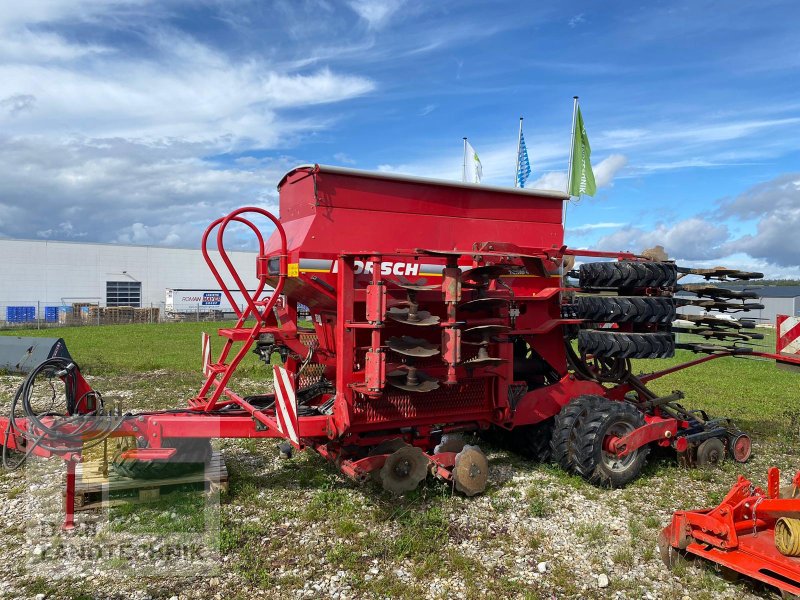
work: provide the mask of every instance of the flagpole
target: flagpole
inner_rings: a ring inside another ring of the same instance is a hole
[[[567,209],[572,197],[571,195],[573,171],[575,133],[578,108],[578,96],[574,96],[573,113],[571,133],[568,172],[567,190],[568,198],[564,205],[562,220],[563,227],[566,227],[566,223]]]
[[[463,137],[464,146],[463,155],[462,178],[462,182],[467,182],[467,137]]]
[[[575,132],[578,107],[578,96],[574,96],[573,114],[572,121],[572,125],[570,141],[569,166],[568,167],[568,178],[567,193],[570,194],[571,190],[573,168]]]
[[[519,117],[519,125],[518,144],[517,151],[516,166],[514,180],[514,188],[518,187],[518,180],[520,164],[520,155],[521,141],[523,121],[523,117]]]

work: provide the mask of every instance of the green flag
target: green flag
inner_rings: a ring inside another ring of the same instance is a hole
[[[577,112],[573,143],[573,158],[569,192],[570,196],[579,196],[583,194],[593,196],[596,192],[596,184],[590,161],[591,149],[579,106]]]

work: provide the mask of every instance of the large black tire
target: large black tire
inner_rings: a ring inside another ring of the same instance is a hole
[[[579,421],[575,431],[574,456],[577,471],[592,484],[604,487],[620,488],[626,485],[640,475],[650,449],[649,446],[643,446],[620,458],[613,454],[606,452],[603,448],[604,439],[610,435],[622,437],[645,425],[644,415],[637,408],[626,402],[605,399],[592,405]]]
[[[627,289],[653,287],[673,288],[677,281],[677,268],[674,263],[649,261],[618,261],[616,262],[595,262],[581,264],[579,270],[579,284],[581,288],[591,289],[596,288],[620,288]]]
[[[515,452],[528,459],[539,462],[549,462],[551,454],[551,441],[554,424],[554,419],[551,418],[536,424],[516,427],[510,433],[511,449]]]
[[[176,448],[176,453],[168,461],[142,461],[131,459],[123,459],[118,455],[112,460],[111,465],[115,472],[122,476],[137,479],[157,479],[177,477],[200,470],[211,460],[212,451],[209,439],[183,438],[164,438],[161,445],[166,448]]]
[[[550,445],[550,460],[569,473],[575,471],[577,465],[574,460],[574,453],[572,449],[577,421],[586,413],[591,406],[603,400],[601,396],[584,395],[571,399],[555,417]]]
[[[605,358],[668,358],[674,356],[675,348],[675,343],[673,335],[667,332],[645,333],[634,333],[600,330],[580,330],[578,337],[578,349],[583,354],[590,354],[596,357]]]
[[[674,298],[668,297],[649,297],[601,296],[579,296],[576,300],[577,317],[595,322],[665,324],[670,323],[676,318],[676,310]]]

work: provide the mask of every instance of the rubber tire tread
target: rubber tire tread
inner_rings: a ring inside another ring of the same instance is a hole
[[[510,432],[510,442],[511,450],[527,459],[539,462],[549,462],[551,454],[551,441],[554,425],[554,419],[551,418],[535,424],[516,427]]]
[[[615,261],[611,262],[592,262],[579,265],[579,284],[581,288],[623,288],[630,289],[635,288],[656,287],[673,288],[677,282],[677,268],[675,264],[670,262],[642,261]]]
[[[575,467],[571,445],[574,440],[576,421],[594,404],[604,399],[600,396],[590,395],[583,395],[571,399],[554,418],[553,429],[550,445],[550,460],[568,472],[575,472]]]
[[[675,320],[676,316],[675,300],[670,297],[580,296],[576,299],[576,309],[578,318],[586,319],[593,322],[606,323],[630,323],[668,324]]]
[[[580,330],[578,336],[578,347],[580,352],[602,358],[669,358],[675,355],[675,343],[674,336],[668,332],[642,333],[634,333],[600,330]]]
[[[637,428],[646,424],[643,414],[635,407],[627,402],[606,400],[595,403],[581,418],[575,433],[574,458],[577,470],[589,483],[601,487],[621,488],[637,478],[641,472],[650,450],[648,444],[636,450],[637,455],[625,471],[619,472],[607,471],[600,458],[603,451],[603,441],[608,428],[621,421],[626,421]]]
[[[111,461],[111,466],[116,473],[122,476],[134,479],[156,479],[176,477],[200,470],[211,460],[212,452],[210,440],[193,438],[163,438],[161,447],[170,448],[176,448],[176,452],[171,459],[164,461],[141,461],[133,459],[123,459],[116,457]]]

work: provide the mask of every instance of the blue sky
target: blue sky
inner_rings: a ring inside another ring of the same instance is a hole
[[[568,208],[567,239],[571,246],[639,250],[659,242],[678,260],[699,265],[733,263],[778,276],[800,276],[800,38],[797,34],[800,6],[794,1],[731,2],[691,1],[649,2],[635,9],[630,2],[504,2],[367,0],[331,1],[28,0],[0,7],[0,236],[194,246],[208,221],[242,204],[256,202],[275,208],[275,185],[284,171],[298,163],[315,162],[454,179],[460,178],[462,137],[467,135],[482,159],[486,183],[512,186],[518,117],[523,115],[532,171],[529,187],[564,187],[573,95],[579,94],[600,190]]]

